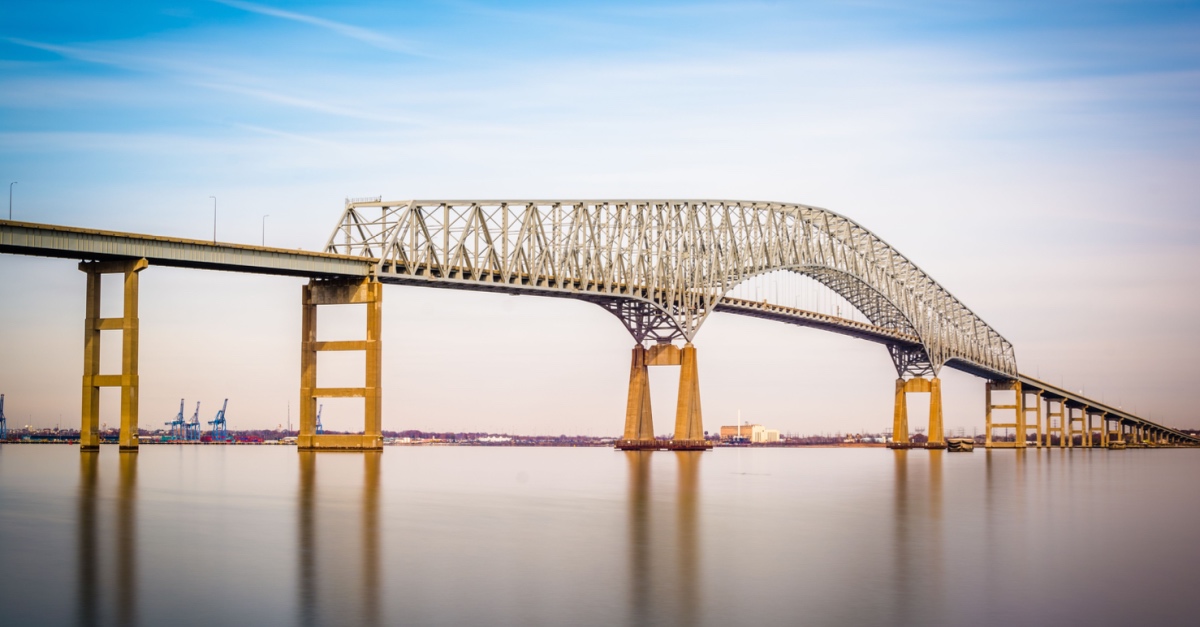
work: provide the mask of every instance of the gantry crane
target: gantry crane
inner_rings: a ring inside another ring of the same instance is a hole
[[[201,427],[199,419],[199,414],[200,402],[198,401],[196,405],[196,409],[190,421],[185,424],[185,439],[189,441],[199,441],[200,437]]]
[[[207,423],[212,426],[211,434],[214,441],[228,441],[226,418],[226,410],[229,399],[225,399],[223,406],[217,413],[214,420]]]
[[[323,434],[323,426],[321,422],[321,413],[323,409],[323,404],[319,406],[318,412],[316,416],[316,425],[315,430],[316,434]]]
[[[163,424],[170,426],[170,435],[175,439],[182,439],[186,438],[184,412],[184,399],[181,399],[179,412],[173,421],[165,423]]]

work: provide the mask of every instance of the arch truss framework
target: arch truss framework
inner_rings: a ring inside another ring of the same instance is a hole
[[[783,270],[806,274],[843,297],[877,327],[899,331],[918,339],[917,345],[888,347],[900,377],[933,377],[948,362],[993,378],[1015,378],[1017,371],[1013,345],[917,266],[866,228],[832,211],[800,204],[717,200],[427,200],[388,201],[376,198],[349,201],[327,244],[326,251],[377,259],[377,277],[382,281],[563,296],[597,302],[620,318],[638,343],[691,342],[703,322],[734,286],[756,275]]]

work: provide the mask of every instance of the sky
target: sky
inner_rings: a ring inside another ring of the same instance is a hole
[[[321,250],[348,198],[716,198],[783,201],[823,206],[855,219],[909,257],[1014,344],[1020,370],[1177,427],[1200,428],[1200,122],[1200,5],[1194,2],[507,2],[12,2],[0,14],[0,185],[11,182],[13,219],[204,239],[216,231],[221,241]],[[384,298],[384,429],[618,435],[623,426],[631,338],[615,318],[593,305],[575,301],[388,286]],[[141,274],[141,425],[153,429],[199,401],[206,422],[228,397],[230,428],[264,428],[298,422],[300,279],[152,267]],[[742,419],[795,433],[878,431],[891,426],[895,371],[880,345],[815,330],[715,313],[696,336],[706,430]],[[79,426],[84,276],[72,261],[3,255],[0,259],[0,388],[11,425]],[[983,430],[983,382],[961,372],[943,371],[947,428]],[[673,427],[676,371],[651,370],[657,433]],[[351,355],[327,355],[320,361],[320,385],[359,385],[363,366]],[[338,308],[321,319],[321,339],[358,339],[364,333],[361,311]],[[361,400],[324,400],[327,429],[361,429]],[[103,391],[102,423],[118,424],[117,391]],[[106,372],[119,368],[119,337],[105,333]],[[106,281],[106,316],[119,314],[117,285]],[[910,423],[924,427],[924,400],[913,396]]]

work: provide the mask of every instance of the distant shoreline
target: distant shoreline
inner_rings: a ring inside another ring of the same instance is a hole
[[[389,447],[453,446],[459,447],[510,448],[520,447],[525,448],[615,448],[615,440],[611,442],[560,442],[552,440],[542,441],[500,442],[481,442],[473,441],[443,441],[395,442],[384,444]],[[752,448],[759,449],[782,448],[887,448],[885,443],[757,443],[729,444],[714,442],[714,448]],[[296,446],[295,442],[150,442],[140,442],[140,446],[225,446],[229,445],[242,446]],[[20,440],[0,441],[0,444],[45,445],[59,445],[78,446],[78,440],[36,439],[38,440]],[[117,442],[105,442],[102,446],[116,446]]]

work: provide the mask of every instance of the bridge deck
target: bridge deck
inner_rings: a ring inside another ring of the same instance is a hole
[[[1158,428],[1177,436],[1200,443],[1200,438],[1196,438],[1190,435],[1154,422],[1141,418],[1123,410],[1045,382],[1025,375],[1019,375],[1018,379],[1021,384],[1023,390],[1030,391],[1040,390],[1045,397],[1060,399],[1076,407],[1085,406],[1090,410],[1105,413],[1129,424],[1143,425]]]
[[[375,264],[373,260],[326,253],[167,237],[0,220],[0,252],[83,260],[146,259],[153,265],[317,278],[356,277],[370,276]]]

